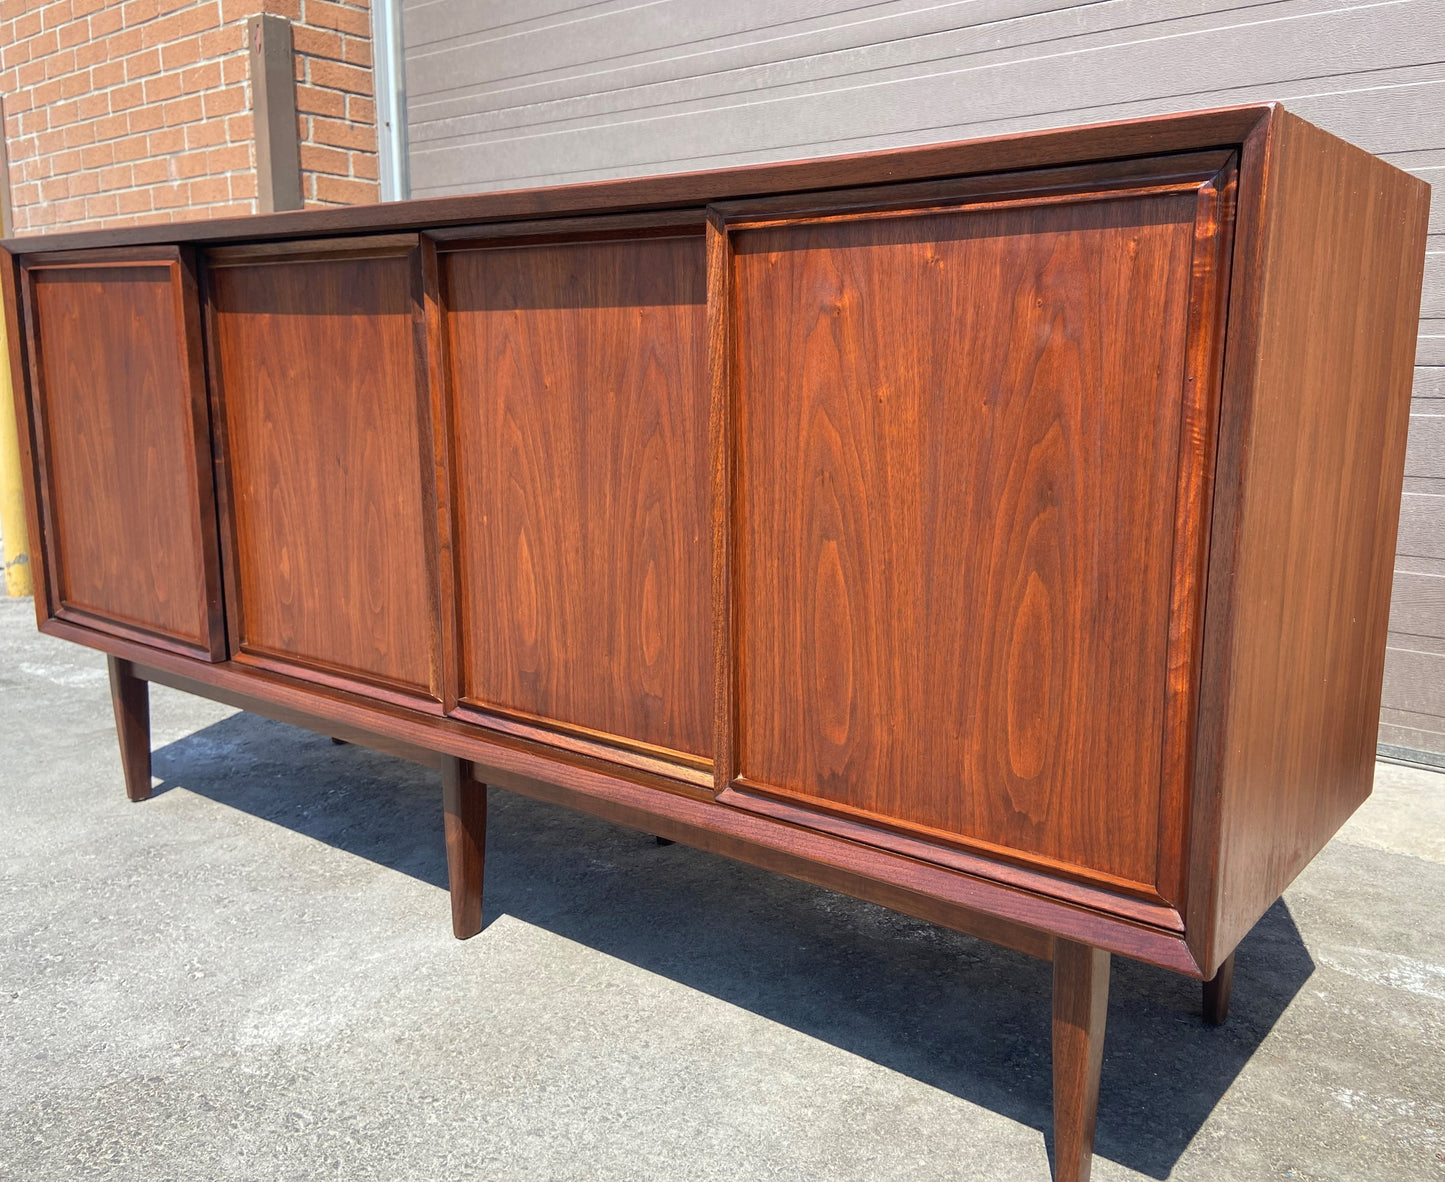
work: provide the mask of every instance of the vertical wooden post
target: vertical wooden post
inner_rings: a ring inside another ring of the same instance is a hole
[[[470,762],[444,755],[442,769],[445,836],[454,935],[458,939],[466,939],[477,934],[481,929],[487,806],[487,786],[474,779]]]
[[[295,88],[295,70],[291,21],[272,13],[248,17],[247,25],[258,192],[258,211],[264,213],[303,208]]]
[[[136,676],[131,662],[112,656],[107,656],[111,693],[127,797],[132,801],[143,801],[151,795],[151,744],[148,684]]]
[[[1061,939],[1054,940],[1052,1041],[1053,1045],[1055,1182],[1088,1182],[1091,1170],[1107,1009],[1110,962],[1109,952]]]
[[[8,238],[14,234],[13,215],[13,197],[10,180],[10,163],[8,157],[8,135],[6,131],[6,118],[3,98],[0,98],[0,236]]]
[[[1229,957],[1221,963],[1213,977],[1203,983],[1203,1016],[1206,1023],[1213,1026],[1221,1025],[1227,1020],[1231,996],[1235,954],[1231,953]]]

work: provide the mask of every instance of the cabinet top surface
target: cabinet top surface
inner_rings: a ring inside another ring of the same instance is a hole
[[[77,231],[4,239],[0,246],[16,255],[88,248],[298,238],[407,229],[414,230],[555,216],[696,206],[723,199],[1041,167],[1238,144],[1282,108],[1266,103],[1030,132],[956,142],[698,172],[665,174],[543,188],[495,191],[461,196],[119,228]]]

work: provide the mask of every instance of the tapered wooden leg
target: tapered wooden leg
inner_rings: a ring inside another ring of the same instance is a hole
[[[1054,945],[1052,1042],[1053,1046],[1055,1182],[1086,1182],[1090,1178],[1107,1010],[1110,963],[1109,952],[1057,938]]]
[[[1203,1016],[1206,1023],[1215,1026],[1221,1025],[1227,1020],[1231,995],[1235,956],[1233,952],[1227,959],[1222,962],[1213,977],[1203,983]]]
[[[477,934],[481,928],[487,805],[487,786],[474,780],[470,763],[446,755],[442,766],[446,848],[454,935],[458,939],[466,939]]]
[[[151,745],[148,684],[136,676],[131,662],[112,656],[107,657],[111,693],[127,798],[137,802],[145,800],[151,795]]]

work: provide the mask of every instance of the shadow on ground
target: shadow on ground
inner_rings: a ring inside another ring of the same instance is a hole
[[[741,1007],[1051,1135],[1050,968],[1042,962],[867,904],[678,845],[659,848],[649,836],[495,789],[491,790],[484,921],[504,913]],[[1270,910],[1238,950],[1231,1021],[1221,1030],[1205,1027],[1199,1017],[1200,985],[1178,975],[1115,958],[1096,1153],[1162,1180],[1315,967],[1283,902]],[[428,769],[248,714],[236,714],[155,752],[158,792],[177,786],[442,888],[446,882],[439,781]],[[448,908],[439,897],[435,922],[448,925]]]

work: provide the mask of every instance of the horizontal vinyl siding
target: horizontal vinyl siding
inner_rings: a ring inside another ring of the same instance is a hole
[[[1416,373],[1393,593],[1380,740],[1384,744],[1424,752],[1433,757],[1445,757],[1445,366],[1419,366]],[[1427,266],[1427,300],[1438,297],[1445,236],[1432,234]],[[1431,213],[1438,216],[1442,202],[1438,188]],[[1445,181],[1441,168],[1436,167],[1437,180]]]
[[[761,162],[956,139],[1262,100],[1280,100],[1303,117],[1392,161],[1435,185],[1394,599],[1381,741],[1445,754],[1445,527],[1445,197],[1445,0],[1344,3],[1337,0],[1114,0],[1066,5],[1048,0],[895,0],[873,3],[838,0],[404,0],[412,192],[419,197]]]

